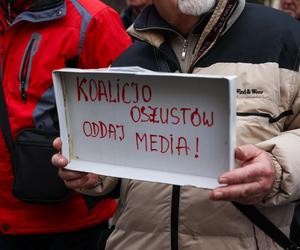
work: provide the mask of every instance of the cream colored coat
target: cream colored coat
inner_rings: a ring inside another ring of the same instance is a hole
[[[293,110],[293,115],[287,116],[274,123],[269,123],[268,118],[257,116],[237,116],[237,144],[242,145],[251,143],[272,154],[276,172],[276,178],[273,189],[264,202],[257,206],[270,220],[288,234],[294,206],[291,202],[300,198],[300,94],[300,80],[298,71],[282,68],[275,62],[257,64],[249,63],[230,63],[215,63],[207,67],[194,67],[193,74],[202,74],[237,75],[239,79],[237,88],[241,90],[250,89],[260,90],[257,94],[237,92],[237,112],[260,112],[269,114],[273,117],[277,117],[286,110]],[[245,250],[257,250],[280,249],[277,245],[245,217],[229,202],[213,202],[208,199],[210,191],[191,187],[181,187],[178,220],[178,245],[180,250],[216,250],[220,249]],[[116,227],[109,239],[107,245],[107,250],[171,250],[171,227],[172,185],[161,184],[122,179],[120,193],[119,208],[114,220]],[[158,48],[163,41],[160,32],[138,31],[131,29],[132,34]],[[106,186],[107,182],[116,184],[116,180],[107,177],[104,184],[92,190],[86,190],[85,192],[94,195],[110,190],[114,185]],[[228,23],[227,31],[234,24],[244,7],[244,2],[241,1]]]

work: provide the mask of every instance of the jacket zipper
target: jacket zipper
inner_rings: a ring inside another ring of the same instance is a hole
[[[14,0],[6,0],[7,4],[7,11],[9,24],[11,23],[13,19],[12,14],[12,6],[14,2]]]
[[[188,41],[189,40],[185,39],[184,38],[183,45],[181,56],[181,59],[183,62],[186,58],[187,51],[188,45]]]
[[[179,215],[180,195],[180,186],[176,185],[174,185],[172,189],[172,193],[171,210],[171,250],[179,250],[178,232],[179,222]]]
[[[7,9],[9,20],[9,22],[12,18],[11,9],[11,4],[9,1],[7,4]]]
[[[28,84],[29,80],[31,66],[33,57],[37,50],[37,46],[40,39],[40,35],[36,33],[34,33],[25,52],[21,66],[20,77],[20,83],[21,101],[25,104],[27,100],[27,96],[26,92],[28,88]]]

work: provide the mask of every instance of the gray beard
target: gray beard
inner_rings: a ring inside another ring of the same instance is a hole
[[[178,0],[178,5],[180,12],[186,15],[199,16],[200,16],[205,13],[212,9],[215,5],[217,1],[218,0]]]

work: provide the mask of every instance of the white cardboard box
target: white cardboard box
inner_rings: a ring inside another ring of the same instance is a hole
[[[60,125],[61,137],[63,141],[62,153],[70,161],[68,168],[75,170],[91,172],[109,176],[181,185],[189,185],[205,188],[213,188],[218,186],[217,179],[220,175],[234,167],[235,127],[235,121],[236,107],[235,103],[236,85],[234,76],[211,76],[184,74],[156,73],[148,71],[136,72],[138,68],[119,69],[105,70],[88,70],[66,69],[58,70],[53,73],[54,85]]]

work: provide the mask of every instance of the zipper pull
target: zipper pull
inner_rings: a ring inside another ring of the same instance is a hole
[[[185,60],[188,46],[188,41],[186,38],[183,43],[182,54],[181,53],[182,58],[181,58],[183,62]]]
[[[21,81],[21,99],[23,103],[26,103],[27,99],[25,88],[25,82],[23,81]]]
[[[12,18],[11,11],[11,4],[9,1],[7,4],[7,8],[9,20],[10,22]]]

